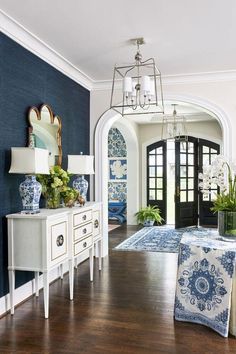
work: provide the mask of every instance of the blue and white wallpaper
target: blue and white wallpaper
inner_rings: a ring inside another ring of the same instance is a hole
[[[108,195],[108,201],[110,202],[115,201],[126,202],[127,198],[127,149],[125,140],[123,136],[120,131],[116,128],[111,128],[108,135],[108,154],[109,172]]]
[[[125,140],[123,136],[120,131],[116,128],[112,128],[109,130],[108,139],[108,157],[126,157],[127,155],[127,150]]]

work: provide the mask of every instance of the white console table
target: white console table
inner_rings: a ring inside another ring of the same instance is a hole
[[[44,304],[45,318],[49,317],[49,272],[53,269],[60,266],[61,270],[61,278],[63,275],[63,264],[67,262],[69,266],[69,276],[70,300],[73,299],[74,267],[76,258],[85,256],[87,251],[89,251],[90,265],[90,280],[93,281],[93,271],[94,245],[98,245],[99,267],[99,271],[101,268],[101,249],[102,245],[101,218],[101,203],[89,202],[83,207],[64,208],[54,209],[41,209],[40,213],[32,215],[18,213],[7,215],[8,221],[8,259],[9,281],[11,314],[14,314],[14,310],[15,270],[28,271],[35,271],[35,287],[36,297],[39,293],[39,272],[43,272]]]

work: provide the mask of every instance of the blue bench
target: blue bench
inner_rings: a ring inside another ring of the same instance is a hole
[[[125,210],[126,212],[126,203],[124,202],[109,202],[108,205],[108,218],[111,219],[117,219],[121,225],[123,223],[126,221]]]

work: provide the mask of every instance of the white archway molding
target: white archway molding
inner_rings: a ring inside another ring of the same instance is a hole
[[[94,145],[95,153],[95,200],[103,202],[102,210],[103,230],[103,256],[108,255],[108,192],[107,188],[108,176],[108,169],[107,158],[108,154],[107,139],[109,130],[111,127],[117,120],[121,116],[112,110],[107,110],[100,118],[97,123],[95,130],[95,141]],[[166,100],[180,101],[199,106],[212,112],[215,117],[218,121],[222,128],[223,136],[223,152],[230,160],[232,156],[232,131],[229,118],[225,112],[218,106],[214,103],[203,98],[187,95],[181,95],[168,93],[164,95]],[[136,179],[139,174],[137,169],[136,174]]]
[[[125,139],[127,146],[127,161],[128,167],[127,194],[127,220],[130,224],[134,223],[133,216],[134,212],[136,212],[139,206],[139,195],[138,191],[139,185],[139,181],[137,177],[137,171],[139,170],[138,147],[138,141],[135,133],[130,123],[117,122],[117,121],[121,116],[112,110],[108,110],[100,117],[95,130],[95,142],[94,146],[95,150],[95,201],[102,201],[103,238],[103,256],[108,255],[108,162],[108,145],[107,147],[108,132],[115,122],[116,122],[116,126],[121,132]],[[131,160],[131,166],[129,160]]]

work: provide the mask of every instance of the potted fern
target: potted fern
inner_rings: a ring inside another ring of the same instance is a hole
[[[137,217],[137,221],[139,224],[143,224],[143,226],[153,226],[155,221],[157,224],[161,224],[163,220],[163,219],[160,214],[160,209],[156,206],[150,206],[150,205],[146,207],[142,207],[135,215]]]

